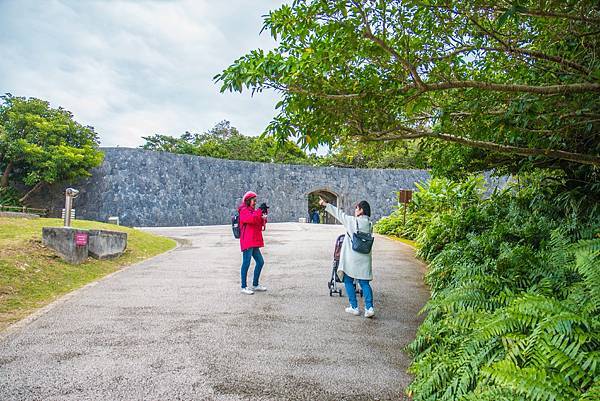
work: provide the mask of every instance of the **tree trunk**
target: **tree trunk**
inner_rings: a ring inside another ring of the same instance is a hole
[[[21,198],[19,200],[20,203],[24,203],[32,194],[40,189],[45,183],[46,182],[39,182],[30,190]]]
[[[10,171],[11,173],[13,166],[13,161],[9,161],[9,162],[0,180],[0,188],[4,188],[8,187]]]

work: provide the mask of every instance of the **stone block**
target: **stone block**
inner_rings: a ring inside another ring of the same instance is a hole
[[[84,230],[67,227],[43,227],[42,232],[42,241],[44,245],[54,250],[67,262],[73,264],[79,264],[84,262],[88,256],[88,231]]]
[[[127,246],[127,233],[115,231],[103,230],[89,230],[89,255],[97,259],[106,259],[120,256],[125,250]]]

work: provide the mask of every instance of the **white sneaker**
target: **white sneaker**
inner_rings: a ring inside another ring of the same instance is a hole
[[[350,306],[345,308],[345,312],[349,313],[355,316],[359,316],[360,314],[360,312],[358,308],[353,308]]]
[[[255,292],[251,289],[247,288],[242,288],[241,291],[243,294],[249,295],[253,295],[254,293]]]
[[[371,306],[371,308],[366,309],[364,314],[365,318],[371,318],[375,315],[374,310]]]
[[[267,288],[261,285],[257,285],[259,286],[255,286],[252,288],[254,291],[261,292],[267,291]]]

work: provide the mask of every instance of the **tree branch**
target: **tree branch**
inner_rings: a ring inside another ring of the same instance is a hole
[[[9,161],[3,173],[2,177],[0,177],[0,188],[7,188],[9,183],[9,177],[12,170],[14,164],[12,160],[9,160]]]
[[[600,23],[600,18],[588,17],[580,16],[566,13],[546,11],[544,10],[533,10],[529,9],[524,12],[518,12],[519,14],[529,16],[536,17],[540,17],[559,18],[572,20],[595,24]],[[497,14],[503,13],[509,10],[506,8],[496,8],[492,6],[482,7],[481,6],[480,10],[490,12]],[[446,5],[433,5],[421,3],[422,6],[430,8],[440,8],[449,11],[453,12],[454,11],[450,6]]]
[[[365,31],[363,35],[372,41],[377,44],[383,49],[395,58],[411,75],[416,84],[416,86],[423,90],[426,90],[426,84],[422,80],[417,72],[416,67],[400,56],[400,54],[394,49],[388,45],[382,40],[373,34],[369,31]]]
[[[312,96],[319,97],[327,99],[337,100],[352,99],[361,98],[365,96],[365,94],[358,93],[346,94],[331,94],[320,92],[314,92],[310,91],[294,86],[288,86],[282,88],[287,88],[288,91],[292,93],[302,94]]]
[[[419,130],[404,126],[399,126],[392,128],[388,130],[375,132],[364,128],[355,124],[355,128],[356,128],[362,133],[374,136],[374,141],[385,141],[390,140],[388,135],[395,132],[401,132],[405,133],[398,137],[395,136],[391,139],[416,139],[424,137],[430,136],[430,133],[426,131],[419,131]]]
[[[474,88],[502,92],[513,92],[530,93],[550,95],[555,94],[566,94],[592,92],[600,92],[600,84],[588,83],[584,83],[560,85],[536,86],[517,84],[502,84],[469,80],[463,81],[451,81],[440,83],[427,83],[427,91],[431,91],[466,88]]]
[[[415,67],[405,59],[394,49],[388,45],[385,41],[373,34],[367,17],[359,2],[353,0],[352,2],[357,8],[365,26],[363,36],[375,43],[397,60],[411,75],[417,86],[424,90],[425,86]]]
[[[361,98],[367,95],[363,93],[353,93],[333,94],[321,92],[315,92],[301,88],[302,87],[288,85],[288,86],[275,83],[268,82],[264,84],[265,87],[273,89],[291,93],[317,97],[334,100],[339,100]]]
[[[571,117],[586,118],[600,118],[600,114],[583,112],[570,112],[572,113],[561,114],[559,117],[560,120]]]
[[[491,47],[469,46],[457,49],[445,55],[430,58],[428,61],[434,61],[441,60],[452,57],[460,53],[478,50],[501,52],[505,52],[513,54],[517,54],[529,56],[542,60],[551,61],[578,71],[586,75],[590,75],[591,71],[582,65],[558,56],[549,55],[542,52],[509,46],[505,48]]]
[[[535,17],[540,17],[559,18],[572,20],[595,24],[600,24],[600,18],[587,17],[570,14],[567,13],[553,12],[541,10],[533,10],[529,9],[525,12],[519,12],[519,14]],[[509,9],[503,8],[492,8],[494,7],[488,9],[488,10],[499,13],[504,13]]]
[[[39,182],[31,189],[21,198],[19,200],[20,203],[24,203],[30,196],[41,188],[45,183],[46,182]]]
[[[502,84],[469,80],[462,81],[455,80],[451,81],[436,83],[427,83],[424,89],[412,95],[409,100],[416,98],[425,92],[472,88],[498,92],[521,93],[530,93],[548,95],[569,94],[591,92],[600,92],[600,84],[586,83],[559,85],[537,86],[517,84]],[[315,92],[298,87],[279,85],[275,83],[266,83],[265,86],[275,89],[300,94],[334,100],[345,100],[350,99],[363,98],[369,95],[365,92],[359,93],[332,94],[321,92]],[[405,93],[412,89],[421,89],[412,83],[400,89],[387,92],[391,94],[399,91]],[[378,93],[382,95],[386,93]]]
[[[590,36],[594,36],[600,34],[600,30],[597,30],[593,31],[579,34],[575,34],[576,37],[580,38]]]
[[[467,17],[473,24],[483,32],[491,37],[499,43],[504,47],[507,48],[511,46],[507,43],[494,32],[487,29],[481,24],[479,22],[474,16],[460,13],[458,13],[458,15],[462,15]]]
[[[524,53],[515,52],[516,48],[505,41],[495,32],[486,28],[473,16],[459,13],[459,15],[463,15],[467,17],[476,27],[499,43],[505,51],[510,52],[508,53],[525,54]],[[587,69],[579,64],[562,59],[560,57],[550,56],[545,54],[541,52],[533,52],[528,54],[545,60],[559,62],[561,65],[568,66],[589,76],[591,72]]]
[[[368,141],[387,141],[411,139],[426,137],[434,138],[450,142],[457,143],[472,147],[489,150],[500,153],[513,154],[524,156],[540,156],[596,166],[600,166],[600,157],[593,155],[569,152],[560,150],[550,149],[528,148],[499,144],[487,141],[475,140],[463,137],[441,133],[437,133],[430,131],[420,131],[407,127],[397,127],[388,131],[378,132],[367,131],[372,137],[364,138]],[[388,135],[392,132],[401,132],[401,134],[395,135]]]

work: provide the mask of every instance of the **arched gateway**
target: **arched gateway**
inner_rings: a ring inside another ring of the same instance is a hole
[[[319,198],[323,198],[327,202],[337,206],[339,196],[331,190],[327,188],[328,189],[319,189],[311,191],[307,196],[308,210],[309,220],[311,223],[334,224],[336,223],[335,218],[325,212],[324,208],[319,205]],[[314,213],[317,213],[318,218],[314,218]]]
[[[64,204],[64,189],[69,186],[79,189],[80,194],[75,203],[77,218],[105,221],[111,216],[118,216],[121,223],[130,226],[182,226],[228,224],[231,216],[241,201],[241,197],[248,189],[258,193],[258,203],[267,202],[270,207],[268,221],[275,222],[297,221],[308,216],[310,199],[321,194],[333,203],[351,213],[352,206],[362,199],[370,202],[374,220],[389,214],[397,207],[397,190],[414,188],[414,183],[426,180],[429,176],[428,172],[421,170],[354,169],[246,162],[124,148],[104,148],[105,157],[102,165],[92,171],[92,176],[79,182],[58,185],[32,199],[33,205],[52,209],[50,214],[59,216]]]

